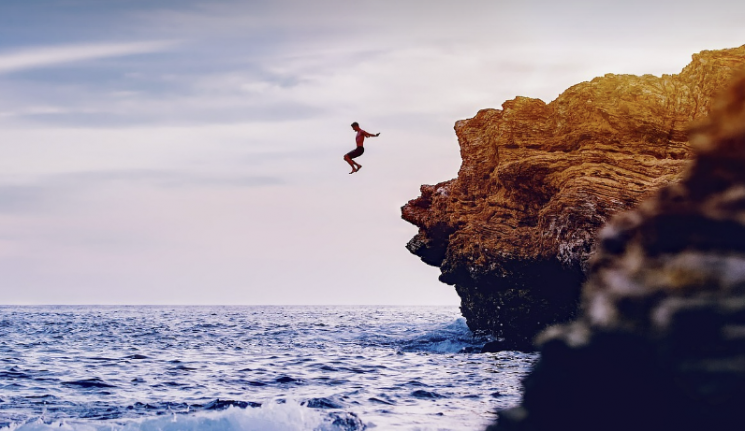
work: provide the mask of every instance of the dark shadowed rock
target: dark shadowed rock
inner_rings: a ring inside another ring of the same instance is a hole
[[[745,425],[745,238],[745,74],[714,105],[709,120],[693,129],[690,142],[697,156],[680,183],[667,186],[633,211],[616,216],[600,233],[597,253],[592,260],[580,318],[569,324],[549,328],[539,337],[541,359],[526,380],[522,406],[500,413],[498,423],[489,429],[503,431],[604,430],[608,431],[635,430],[717,431],[742,430]]]

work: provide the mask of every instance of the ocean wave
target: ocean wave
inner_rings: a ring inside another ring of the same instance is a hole
[[[461,317],[445,325],[432,328],[419,335],[403,340],[399,348],[403,352],[423,352],[443,354],[452,353],[463,353],[478,352],[484,344],[492,340],[491,337],[487,336],[474,334],[468,327],[465,319]]]
[[[385,327],[381,331],[374,333],[366,332],[358,335],[354,343],[371,347],[384,348],[390,348],[400,353],[417,353],[450,354],[480,352],[482,347],[488,342],[493,340],[492,336],[474,334],[468,327],[464,318],[459,317],[445,324],[439,323],[433,324],[429,322],[421,323],[412,321],[405,329],[397,326]]]
[[[0,306],[0,320],[13,320],[12,329],[0,326],[0,431],[33,430],[129,431],[134,430],[266,430],[359,431],[366,428],[412,430],[478,429],[493,418],[493,409],[514,405],[520,398],[520,380],[536,358],[510,353],[477,356],[486,339],[472,334],[456,307],[29,307],[22,309]]]
[[[323,415],[316,409],[304,407],[299,403],[293,402],[279,403],[268,403],[256,408],[245,409],[231,406],[221,411],[203,411],[187,414],[175,414],[128,420],[93,421],[77,420],[61,420],[46,422],[40,418],[34,419],[21,424],[13,424],[0,428],[0,431],[168,431],[362,431],[366,427],[353,413],[339,412]]]

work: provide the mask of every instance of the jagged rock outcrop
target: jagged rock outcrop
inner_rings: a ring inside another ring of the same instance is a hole
[[[540,336],[541,359],[526,380],[523,406],[501,413],[495,431],[545,431],[558,429],[623,431],[634,430],[718,431],[741,430],[745,425],[745,240],[745,73],[715,106],[709,120],[692,131],[691,143],[697,156],[681,182],[666,187],[632,211],[616,216],[600,233],[598,251],[591,261],[589,277],[583,292],[583,312],[577,321],[549,329]]]
[[[454,285],[461,298],[461,310],[471,330],[492,332],[504,339],[504,348],[529,349],[534,335],[546,326],[570,319],[576,309],[589,258],[594,253],[596,233],[612,215],[631,208],[661,187],[678,180],[691,155],[687,134],[690,122],[708,115],[712,98],[745,62],[745,47],[700,53],[677,75],[650,76],[608,75],[570,87],[549,105],[540,100],[521,97],[505,102],[500,109],[484,109],[471,119],[458,121],[455,126],[463,161],[457,179],[421,187],[421,196],[402,207],[402,217],[421,229],[406,247],[428,264],[441,267],[440,281]]]

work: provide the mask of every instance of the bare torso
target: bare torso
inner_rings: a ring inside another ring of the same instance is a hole
[[[356,143],[358,147],[362,147],[363,145],[364,140],[367,134],[368,133],[361,129],[360,128],[357,132],[356,137]]]

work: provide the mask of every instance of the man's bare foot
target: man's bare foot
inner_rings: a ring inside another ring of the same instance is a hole
[[[359,169],[357,167],[353,167],[353,169],[350,173],[349,171],[349,174],[352,174],[358,171]]]
[[[358,165],[356,169],[355,168],[355,172],[360,170],[362,167],[362,165]]]

